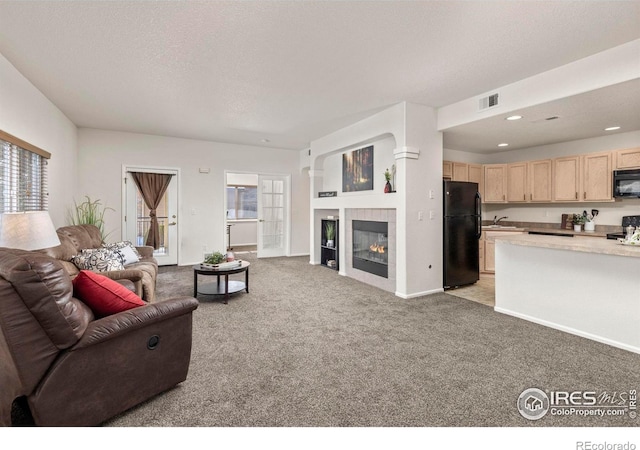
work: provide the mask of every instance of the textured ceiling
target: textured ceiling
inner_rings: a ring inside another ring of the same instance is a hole
[[[0,52],[78,126],[303,150],[309,142],[395,103],[406,100],[436,107],[454,103],[635,39],[640,38],[640,3],[623,1],[407,1],[179,1],[0,1]]]
[[[613,133],[640,130],[640,79],[636,79],[581,94],[480,120],[448,129],[444,134],[444,148],[480,153],[493,153],[595,137]],[[522,119],[515,121],[507,121],[506,116],[521,115]],[[611,126],[619,126],[621,130],[609,132],[604,129]],[[508,143],[509,147],[499,148],[499,143]]]

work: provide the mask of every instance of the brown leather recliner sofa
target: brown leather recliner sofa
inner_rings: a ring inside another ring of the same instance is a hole
[[[0,425],[11,425],[11,408],[16,399],[26,399],[35,424],[42,426],[89,426],[96,425],[186,380],[191,353],[192,315],[198,304],[195,298],[183,297],[148,304],[97,319],[89,307],[73,295],[73,285],[70,277],[59,261],[41,253],[0,247]]]
[[[78,274],[79,270],[71,259],[85,249],[99,248],[104,244],[99,229],[93,225],[73,225],[59,228],[57,232],[61,245],[39,251],[61,261],[64,267],[72,278]],[[148,246],[135,247],[141,256],[140,261],[127,266],[122,270],[116,270],[100,273],[110,278],[117,280],[133,291],[147,302],[153,302],[155,298],[155,290],[158,267],[157,262],[153,255],[153,248]]]

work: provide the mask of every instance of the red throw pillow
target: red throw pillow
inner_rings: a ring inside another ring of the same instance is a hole
[[[117,282],[105,276],[86,270],[81,270],[77,276],[73,279],[74,292],[74,296],[83,301],[94,313],[98,317],[103,317],[140,306],[145,305],[145,302],[136,294]]]

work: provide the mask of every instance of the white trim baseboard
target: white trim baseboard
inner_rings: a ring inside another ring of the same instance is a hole
[[[519,313],[511,310],[499,307],[494,307],[494,311],[532,322],[541,325],[571,334],[592,340],[635,353],[640,354],[640,348],[617,341],[606,338],[605,337],[582,331],[566,326],[524,314]]]
[[[402,294],[396,291],[395,294],[397,296],[404,299],[408,299],[420,297],[438,293],[440,293],[444,292],[444,288],[440,288],[432,290],[431,290],[410,294]]]

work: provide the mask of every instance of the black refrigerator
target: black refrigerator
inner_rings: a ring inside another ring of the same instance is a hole
[[[449,181],[444,180],[444,223],[443,232],[444,268],[443,279],[444,288],[447,289],[475,283],[479,278],[479,241],[482,229],[481,218],[481,200],[477,183]]]

